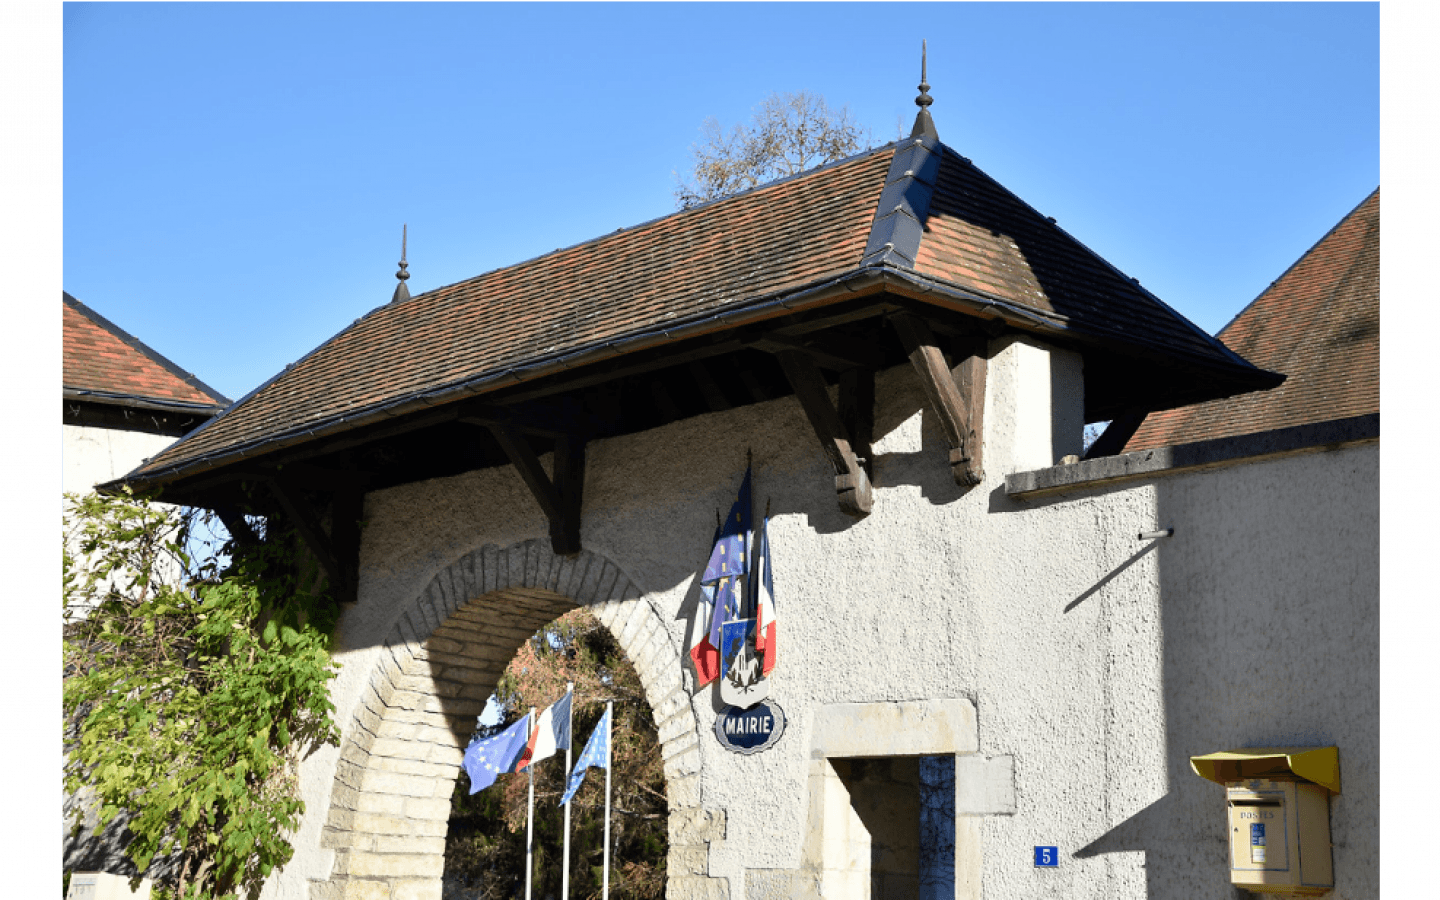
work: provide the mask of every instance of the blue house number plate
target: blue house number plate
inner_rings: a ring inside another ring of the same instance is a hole
[[[1054,846],[1034,846],[1034,863],[1035,867],[1058,867],[1058,848]]]

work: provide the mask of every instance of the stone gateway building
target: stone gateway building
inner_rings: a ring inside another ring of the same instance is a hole
[[[284,515],[297,525],[343,601],[333,696],[344,740],[305,760],[300,777],[307,808],[294,859],[266,885],[267,898],[439,898],[449,800],[476,717],[520,642],[563,611],[585,605],[615,633],[643,680],[659,731],[670,805],[670,898],[920,897],[922,857],[954,874],[924,888],[959,898],[1233,898],[1227,790],[1197,776],[1190,758],[1244,747],[1338,748],[1338,792],[1327,793],[1335,899],[1378,896],[1378,412],[1296,421],[1117,455],[1149,415],[1284,388],[1283,359],[1256,366],[1179,315],[939,140],[925,94],[912,136],[856,157],[410,298],[404,290],[130,475],[128,481],[222,513]],[[714,684],[699,687],[689,654],[717,514],[733,502],[750,458],[756,514],[767,508],[779,647],[768,696],[785,720],[775,745],[747,756],[722,747],[714,725],[725,707]],[[953,830],[920,847],[918,783],[938,770],[953,783]],[[1112,428],[1083,460],[1083,426],[1109,420]],[[1235,762],[1236,778],[1276,775],[1286,756],[1259,769]],[[1272,830],[1271,860],[1285,856],[1285,835]]]

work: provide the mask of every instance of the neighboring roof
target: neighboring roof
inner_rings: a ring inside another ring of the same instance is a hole
[[[64,397],[114,405],[194,411],[217,411],[230,403],[227,399],[67,293],[63,293],[63,380],[62,393]]]
[[[1380,200],[1378,188],[1223,329],[1218,336],[1231,349],[1262,368],[1283,373],[1288,379],[1278,388],[1150,414],[1125,447],[1126,452],[1379,413],[1379,315]]]
[[[1056,338],[1097,342],[1118,358],[1180,358],[1212,379],[1203,390],[1171,389],[1173,404],[1267,386],[1276,378],[1257,370],[1144,291],[938,141],[912,137],[815,170],[375,309],[136,472],[140,480],[162,480],[278,449],[634,351],[643,341],[702,333],[828,301],[859,284],[841,280],[867,276],[866,290],[892,290],[961,312],[1004,320]]]

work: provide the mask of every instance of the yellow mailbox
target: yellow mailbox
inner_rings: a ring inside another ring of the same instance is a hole
[[[1226,786],[1228,838],[1232,884],[1254,892],[1315,896],[1329,892],[1334,886],[1328,808],[1329,793],[1340,793],[1337,747],[1315,748],[1246,748],[1191,757],[1191,766],[1198,775]]]

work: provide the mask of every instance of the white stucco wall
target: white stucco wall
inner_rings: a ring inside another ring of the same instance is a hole
[[[700,739],[702,807],[724,813],[724,839],[710,842],[705,871],[727,881],[729,898],[757,895],[802,865],[817,712],[842,704],[945,700],[975,712],[965,771],[1012,783],[968,782],[956,792],[988,799],[960,822],[962,865],[979,870],[979,894],[987,898],[1232,897],[1224,862],[1222,790],[1188,772],[1187,755],[1251,743],[1339,743],[1346,794],[1334,802],[1337,898],[1374,897],[1377,790],[1378,453],[1364,448],[1236,467],[1040,501],[1016,502],[1004,493],[1004,474],[1053,464],[1080,449],[1080,359],[1026,342],[994,343],[986,400],[985,483],[964,492],[953,484],[942,437],[909,367],[882,372],[877,380],[874,513],[856,522],[837,510],[832,473],[798,404],[790,397],[593,444],[587,451],[582,544],[622,569],[661,618],[670,643],[680,655],[716,516],[732,502],[750,448],[754,453],[756,507],[770,506],[781,651],[771,694],[789,719],[783,738],[770,750],[747,758],[726,752],[712,736],[718,701],[708,687],[691,699]],[[359,598],[339,627],[337,722],[348,729],[396,618],[440,570],[478,548],[546,537],[547,524],[514,470],[505,467],[368,494]],[[266,887],[267,898],[306,898],[310,882],[328,879],[334,853],[320,847],[339,751],[327,748],[301,768],[307,810],[294,861]],[[1032,867],[1034,845],[1058,845],[1063,863],[1051,871]],[[1177,536],[1153,547],[1135,540],[1137,532],[1173,524]],[[876,736],[887,754],[907,741],[894,733]]]
[[[145,459],[156,455],[175,441],[174,437],[134,431],[62,424],[62,493],[86,493],[98,484],[123,476],[141,464]]]

